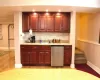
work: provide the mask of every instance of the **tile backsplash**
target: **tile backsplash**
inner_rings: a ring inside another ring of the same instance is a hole
[[[35,36],[35,40],[48,40],[57,39],[69,41],[69,33],[53,33],[49,32],[51,33],[41,32],[35,32],[31,34],[34,36]],[[27,32],[25,33],[24,34],[23,41],[24,39],[24,41],[28,39],[30,36],[31,35]]]

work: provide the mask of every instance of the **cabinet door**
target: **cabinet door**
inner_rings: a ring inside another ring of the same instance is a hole
[[[21,52],[21,63],[24,64],[30,64],[29,58],[30,52]]]
[[[38,31],[38,14],[36,13],[31,13],[30,16],[30,27],[32,30],[33,31]]]
[[[45,59],[45,64],[51,64],[51,52],[49,51],[47,52],[46,50],[45,54],[45,58],[44,61]]]
[[[40,15],[39,18],[39,31],[44,31],[45,33],[46,29],[46,24],[45,26],[46,20],[46,16],[44,15]]]
[[[41,51],[39,53],[39,64],[44,64],[44,56],[45,52]]]
[[[65,47],[64,48],[64,64],[66,65],[71,64],[71,60],[72,52],[72,47],[71,46],[67,46]]]
[[[45,24],[47,33],[48,32],[53,32],[54,30],[54,16],[48,13],[48,15],[46,15],[46,23]]]
[[[61,32],[62,26],[62,15],[60,13],[59,15],[55,15],[55,32]]]
[[[64,64],[66,65],[71,63],[71,58],[70,54],[68,50],[65,50],[64,53]]]
[[[70,31],[70,14],[65,14],[63,15],[62,24],[62,32],[66,32],[69,33]]]
[[[38,55],[37,51],[32,51],[30,54],[30,64],[34,64],[32,65],[37,64],[38,64]]]
[[[29,30],[29,14],[27,13],[23,13],[22,16],[22,31],[24,32],[28,32]]]

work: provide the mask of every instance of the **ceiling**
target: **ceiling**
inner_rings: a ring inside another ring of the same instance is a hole
[[[98,8],[93,8],[85,7],[81,7],[67,6],[42,6],[38,5],[40,6],[16,6],[4,7],[0,7],[0,12],[1,10],[0,17],[0,18],[13,16],[14,12],[18,11],[29,12],[34,10],[37,11],[46,11],[48,8],[48,13],[50,11],[51,12],[55,12],[59,10],[61,10],[61,12],[69,12],[73,11],[80,12],[89,12],[87,13],[99,12],[100,9]]]

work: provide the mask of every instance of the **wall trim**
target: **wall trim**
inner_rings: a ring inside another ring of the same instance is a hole
[[[88,61],[87,62],[88,67],[89,66],[99,74],[100,74],[100,68],[96,67],[95,65]]]
[[[71,68],[75,68],[75,64],[71,64],[70,66]]]
[[[15,64],[15,68],[22,68],[22,64]]]
[[[88,43],[100,46],[100,44],[96,42],[87,40],[77,39],[79,41]]]

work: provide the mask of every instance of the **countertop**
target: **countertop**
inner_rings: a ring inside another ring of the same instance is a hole
[[[73,44],[67,43],[22,43],[19,45],[71,45]]]

